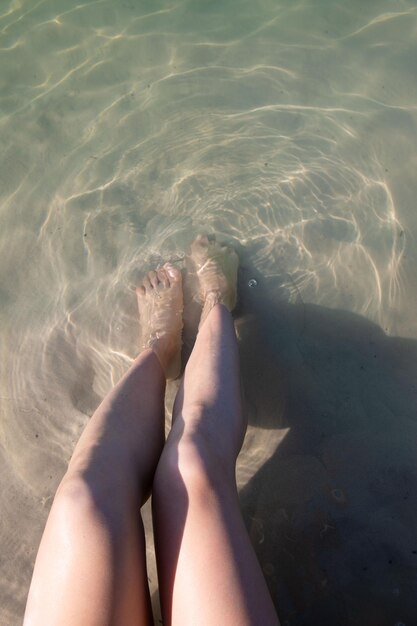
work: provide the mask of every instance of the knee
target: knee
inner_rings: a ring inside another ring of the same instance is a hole
[[[127,507],[126,499],[120,490],[114,490],[102,481],[90,479],[82,474],[66,473],[56,493],[53,505],[53,509],[64,517],[70,523],[76,523],[88,519],[98,520],[108,526],[123,516]]]
[[[183,435],[177,442],[173,437],[169,437],[167,441],[156,471],[153,488],[154,492],[175,493],[194,491],[207,492],[207,490],[217,490],[221,485],[230,484],[235,485],[235,459],[226,457],[217,450],[210,439],[198,433]]]
[[[78,513],[93,513],[102,509],[106,499],[105,494],[99,489],[95,489],[93,485],[81,474],[67,473],[62,480],[57,490],[54,501],[54,508],[58,508],[70,515],[74,515]]]

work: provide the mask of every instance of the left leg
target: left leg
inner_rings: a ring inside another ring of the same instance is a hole
[[[229,310],[234,307],[237,264],[237,256],[230,250],[209,241],[200,235],[193,244],[193,255],[200,268],[200,283],[204,304],[200,327],[174,407],[172,428],[159,462],[153,486],[153,503],[155,542],[163,617],[165,626],[279,626],[279,622],[260,567],[246,530],[240,510],[235,477],[235,466],[246,428],[241,408],[238,348],[233,321]]]
[[[182,292],[179,272],[169,267],[163,271],[151,273],[138,294],[144,320],[151,325],[148,344],[119,383],[104,400],[91,419],[78,442],[66,473],[57,491],[38,553],[25,616],[25,626],[58,626],[149,625],[152,621],[146,571],[145,546],[140,508],[149,495],[154,474],[164,443],[164,411],[165,371],[170,369],[178,351],[181,326]]]

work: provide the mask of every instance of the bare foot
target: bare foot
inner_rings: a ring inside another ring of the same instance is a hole
[[[232,248],[220,244],[214,240],[210,241],[206,235],[198,235],[192,244],[191,249],[191,260],[194,265],[199,285],[199,295],[203,308],[200,324],[200,327],[215,304],[222,303],[230,312],[234,309],[236,302],[237,289],[236,289],[238,265],[239,261],[237,254]]]
[[[141,286],[136,289],[140,319],[141,329],[140,350],[151,348],[157,356],[164,370],[166,377],[170,379],[176,379],[180,372],[181,335],[183,323],[182,317],[183,311],[182,277],[180,271],[171,264],[167,263],[162,268],[148,273]]]

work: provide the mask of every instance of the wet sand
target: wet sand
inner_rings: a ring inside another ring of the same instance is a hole
[[[314,6],[301,2],[242,2],[238,16],[233,2],[217,6],[194,2],[166,3],[90,2],[71,7],[65,1],[31,3],[27,0],[0,9],[0,123],[1,127],[0,208],[0,481],[0,624],[20,625],[36,551],[52,498],[79,434],[103,396],[128,367],[137,350],[138,330],[134,287],[143,273],[164,259],[180,265],[194,233],[204,230],[237,246],[241,257],[240,300],[236,315],[249,426],[238,469],[242,508],[283,625],[391,626],[417,623],[416,437],[417,377],[416,183],[417,101],[414,36],[417,18],[415,2],[353,2]],[[156,579],[151,540],[148,545],[150,586],[156,603]],[[175,388],[169,387],[167,422]],[[149,508],[143,513],[149,535]]]

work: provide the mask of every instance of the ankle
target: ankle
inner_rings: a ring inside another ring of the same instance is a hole
[[[166,379],[176,379],[179,373],[181,362],[181,356],[177,341],[172,337],[167,335],[168,336],[161,336],[148,341],[144,349],[149,349],[155,354],[162,369]]]

